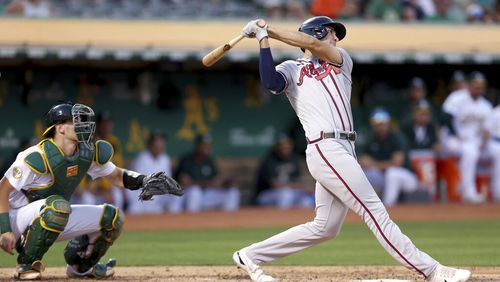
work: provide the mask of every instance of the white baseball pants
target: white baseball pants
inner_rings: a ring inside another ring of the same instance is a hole
[[[417,272],[426,278],[430,275],[438,264],[438,262],[425,253],[417,249],[408,237],[403,234],[398,227],[390,218],[384,206],[365,176],[361,167],[351,153],[347,151],[345,146],[333,139],[326,139],[317,143],[308,145],[306,152],[307,163],[311,174],[317,180],[316,189],[316,215],[313,221],[292,228],[265,240],[251,245],[245,249],[249,258],[255,263],[259,264],[271,261],[289,255],[333,238],[339,233],[348,209],[353,210],[362,218],[388,253],[404,266]]]

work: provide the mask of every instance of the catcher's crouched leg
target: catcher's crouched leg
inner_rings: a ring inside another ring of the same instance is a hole
[[[18,242],[16,248],[19,253],[17,260],[18,264],[15,275],[16,279],[25,280],[40,279],[40,273],[44,271],[44,266],[41,260],[44,255],[55,241],[59,235],[64,229],[68,221],[71,210],[70,203],[61,196],[57,195],[53,195],[46,199],[39,216],[34,219],[27,229],[22,237]]]
[[[114,275],[113,267],[116,265],[116,259],[111,259],[106,263],[98,263],[100,258],[103,257],[107,250],[120,235],[125,218],[123,212],[119,209],[106,203],[103,207],[103,212],[100,221],[101,230],[97,233],[88,235],[83,235],[70,240],[64,251],[64,255],[67,265],[67,275],[70,277],[79,277],[102,278],[110,277]]]

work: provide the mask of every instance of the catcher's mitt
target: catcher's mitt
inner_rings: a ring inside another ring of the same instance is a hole
[[[172,178],[168,176],[163,172],[156,172],[144,177],[143,182],[141,194],[139,195],[139,199],[142,201],[152,200],[153,196],[158,195],[170,194],[178,196],[183,196],[184,192],[183,188]]]

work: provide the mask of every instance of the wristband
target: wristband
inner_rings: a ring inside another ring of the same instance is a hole
[[[6,233],[8,232],[12,232],[12,230],[10,224],[9,213],[7,212],[5,213],[0,213],[0,234]]]
[[[122,176],[123,184],[124,188],[131,190],[136,190],[142,187],[144,177],[146,176],[136,172],[124,169],[123,172],[123,178]]]

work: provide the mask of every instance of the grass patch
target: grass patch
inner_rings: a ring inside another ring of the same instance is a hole
[[[253,228],[251,229],[219,229],[182,231],[124,232],[105,257],[116,257],[120,266],[129,265],[230,265],[232,253],[236,250],[285,230],[287,228]],[[418,247],[444,264],[486,266],[500,265],[498,233],[500,235],[500,222],[493,220],[476,221],[430,222],[407,222],[399,223],[400,228]],[[338,238],[285,258],[274,263],[285,265],[389,265],[398,263],[388,255],[364,224],[345,224]],[[64,266],[63,250],[67,242],[57,242],[44,257],[44,262],[49,266]],[[0,256],[0,267],[11,267],[15,265],[15,257],[2,252]]]

